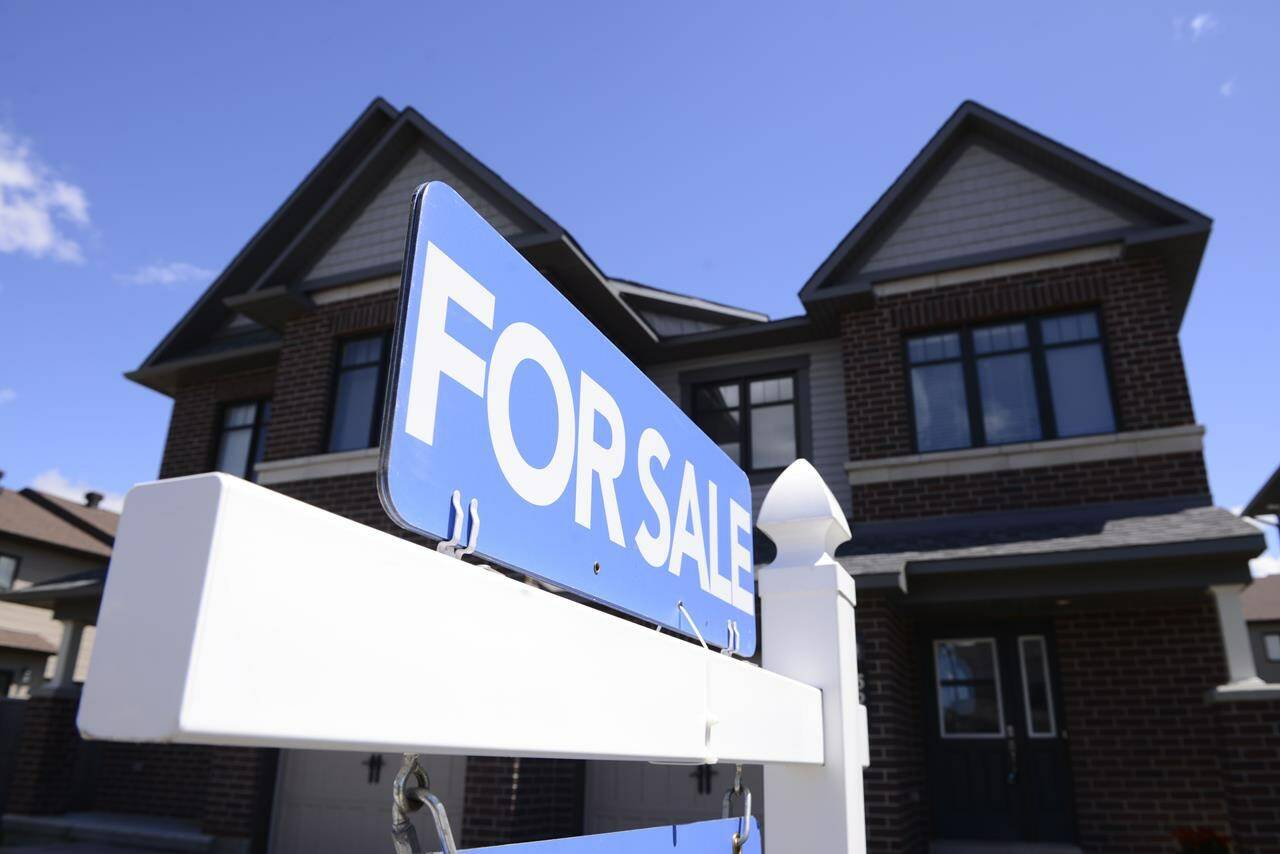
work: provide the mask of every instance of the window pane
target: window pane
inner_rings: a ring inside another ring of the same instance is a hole
[[[270,422],[271,408],[271,401],[265,401],[260,404],[258,421],[256,431],[253,460],[255,464],[262,461],[265,451],[268,428]],[[256,472],[250,471],[252,479],[256,480]]]
[[[247,427],[253,425],[257,406],[254,402],[226,407],[223,424],[224,428]]]
[[[695,410],[715,410],[729,408],[737,408],[739,404],[739,386],[736,382],[731,384],[699,386],[695,394]]]
[[[1034,735],[1053,735],[1055,731],[1052,707],[1052,697],[1049,679],[1047,654],[1044,639],[1040,637],[1023,637],[1019,639],[1024,687],[1024,700],[1028,721],[1029,734]]]
[[[1061,437],[1113,432],[1115,427],[1101,346],[1095,343],[1047,350],[1045,354],[1058,433]]]
[[[986,439],[989,444],[1000,444],[1041,438],[1041,430],[1035,386],[1029,353],[1018,353],[1006,355],[986,357],[978,360],[978,374]]]
[[[972,685],[944,685],[939,690],[940,712],[942,716],[943,732],[947,735],[999,735],[1002,729],[996,689],[994,682]]]
[[[793,404],[787,403],[782,405],[754,408],[751,413],[751,442],[752,456],[751,467],[755,469],[779,468],[796,460],[795,409]]]
[[[239,477],[244,477],[248,474],[249,454],[253,432],[251,428],[247,427],[224,431],[221,438],[216,464],[217,470]]]
[[[8,555],[0,555],[0,590],[9,590],[12,586],[15,578],[18,566],[18,561],[15,557]]]
[[[996,668],[995,643],[992,638],[937,641],[934,646],[939,710],[943,734],[948,736],[1001,735],[1003,730],[1003,719],[1000,704],[999,675]]]
[[[959,333],[946,333],[941,335],[922,336],[911,339],[908,343],[909,360],[913,363],[959,358],[960,352]]]
[[[979,639],[975,640],[957,640],[939,641],[936,646],[938,676],[941,681],[969,680],[990,680],[995,678],[995,664],[994,641],[990,639]]]
[[[734,409],[700,413],[696,416],[695,421],[712,440],[718,444],[733,461],[741,466],[741,431],[739,410]]]
[[[962,370],[958,362],[912,368],[912,389],[919,451],[927,451],[966,447],[971,444],[967,403]]]
[[[976,329],[973,334],[973,343],[975,352],[979,354],[1001,352],[1010,350],[1025,349],[1028,345],[1025,323],[1015,323]]]
[[[329,450],[334,452],[371,447],[371,433],[376,415],[377,382],[379,371],[377,366],[340,371],[336,390]]]
[[[1266,656],[1269,661],[1280,661],[1280,634],[1267,634],[1264,639]]]
[[[1095,339],[1099,337],[1096,315],[1093,311],[1061,317],[1051,318],[1041,321],[1043,343],[1049,345]]]
[[[376,364],[380,361],[383,341],[382,336],[370,337],[350,340],[343,343],[342,347],[341,366],[348,367],[361,365]]]
[[[749,395],[752,404],[775,403],[789,401],[793,398],[793,382],[791,377],[781,377],[765,380],[757,380],[750,383]]]

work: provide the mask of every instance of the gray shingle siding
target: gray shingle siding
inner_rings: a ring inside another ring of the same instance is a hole
[[[641,310],[640,315],[658,336],[663,338],[725,328],[724,324],[666,314],[650,310]]]
[[[862,274],[1128,227],[1136,221],[1020,165],[978,143],[971,143],[925,196],[856,272]]]
[[[646,370],[651,380],[679,404],[681,399],[680,373],[688,371],[803,355],[809,355],[809,397],[811,404],[812,462],[847,513],[851,505],[851,491],[843,466],[848,459],[848,438],[845,411],[845,393],[839,339],[832,339],[808,343],[650,366]],[[771,483],[753,484],[753,514],[758,514],[760,505]]]
[[[438,180],[448,183],[497,230],[505,236],[510,237],[532,229],[532,224],[517,221],[518,214],[500,209],[469,186],[441,160],[424,150],[418,150],[362,210],[328,250],[324,252],[304,278],[308,280],[343,274],[384,264],[399,262],[402,258],[411,200],[414,189],[425,181]]]

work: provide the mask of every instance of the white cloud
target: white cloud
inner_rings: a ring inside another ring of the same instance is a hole
[[[17,394],[15,390],[11,388],[0,388],[0,405],[4,405],[12,402],[17,398]]]
[[[102,508],[118,512],[123,508],[124,495],[103,490],[96,490],[83,480],[73,481],[61,473],[59,469],[53,468],[36,475],[31,484],[33,489],[77,502],[84,502],[85,492],[94,491],[102,493],[104,497],[100,505]]]
[[[1197,40],[1202,36],[1216,29],[1219,23],[1216,18],[1212,13],[1205,12],[1194,15],[1189,21],[1188,28],[1193,41]]]
[[[0,128],[0,253],[24,253],[36,258],[50,257],[59,261],[79,263],[84,260],[81,248],[64,230],[67,226],[82,228],[89,224],[88,202],[82,189],[61,179],[34,154],[29,143]]]
[[[1254,577],[1258,578],[1270,575],[1280,574],[1280,533],[1277,529],[1277,515],[1265,515],[1257,518],[1241,517],[1263,533],[1267,543],[1267,551],[1250,561],[1251,572]],[[1243,507],[1232,507],[1230,511],[1239,516]]]
[[[1236,82],[1234,77],[1221,84],[1219,88],[1220,94],[1224,97],[1230,97],[1234,94]]]
[[[159,262],[145,265],[130,273],[114,275],[115,281],[138,285],[179,285],[194,282],[206,283],[211,280],[216,271],[185,262]]]

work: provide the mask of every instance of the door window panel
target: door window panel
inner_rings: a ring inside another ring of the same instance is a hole
[[[1051,737],[1057,734],[1049,672],[1048,655],[1045,640],[1042,636],[1024,636],[1019,638],[1019,650],[1028,735],[1032,737]]]
[[[996,644],[993,638],[939,640],[934,642],[935,671],[941,735],[945,738],[999,738],[1004,736],[1004,724],[1001,688],[996,656]]]

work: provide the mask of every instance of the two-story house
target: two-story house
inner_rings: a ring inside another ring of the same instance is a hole
[[[806,283],[777,283],[798,290],[804,313],[781,320],[606,275],[560,225],[414,111],[374,101],[130,378],[174,398],[161,477],[222,469],[390,532],[375,486],[377,440],[410,194],[424,180],[446,180],[749,472],[758,504],[774,476],[797,456],[812,460],[850,516],[854,538],[837,556],[857,582],[860,655],[872,739],[866,798],[871,851],[985,850],[1167,851],[1175,827],[1204,824],[1232,834],[1241,850],[1266,850],[1280,815],[1259,749],[1278,753],[1280,702],[1254,679],[1237,595],[1262,544],[1256,530],[1213,505],[1177,335],[1211,228],[1206,216],[979,105],[963,103]],[[148,812],[147,795],[189,774],[196,752],[206,767],[186,813],[211,833],[284,852],[349,850],[385,844],[387,787],[396,758],[322,752],[182,748],[166,772],[165,748],[118,746],[150,763],[156,783],[141,784],[125,762],[106,763],[96,785],[140,792],[133,809]],[[715,816],[726,769],[470,757],[429,760],[433,780],[468,846]],[[334,672],[333,691],[380,691],[353,673]]]

